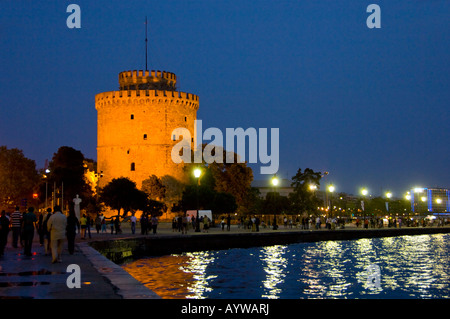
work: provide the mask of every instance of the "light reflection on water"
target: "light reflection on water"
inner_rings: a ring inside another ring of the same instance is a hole
[[[289,299],[306,298],[450,298],[450,234],[437,234],[435,235],[405,236],[355,240],[351,241],[328,241],[243,249],[234,249],[219,251],[207,251],[160,257],[141,259],[122,266],[128,272],[163,298],[217,298]],[[368,281],[368,268],[372,264],[380,269],[380,287],[371,286]]]

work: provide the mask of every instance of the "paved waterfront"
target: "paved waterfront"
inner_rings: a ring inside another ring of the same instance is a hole
[[[99,240],[110,240],[141,236],[139,225],[136,230],[137,234],[132,235],[128,224],[123,224],[122,234],[111,234],[109,228],[106,233],[97,234],[96,230],[91,231],[91,239],[80,239],[78,234],[75,254],[69,255],[66,244],[63,253],[61,263],[51,264],[51,256],[44,255],[44,248],[39,245],[37,233],[35,234],[31,257],[24,256],[22,247],[16,248],[11,247],[12,233],[9,234],[9,239],[4,256],[0,257],[0,298],[69,299],[160,299],[157,295],[148,289],[117,265],[107,259],[88,245],[88,241]],[[68,288],[66,281],[73,272],[67,272],[67,267],[72,264],[79,265],[81,274],[81,288]],[[223,230],[219,227],[209,229],[208,233],[201,232],[197,233],[190,229],[188,235],[231,234],[251,232],[233,225],[231,231]],[[183,236],[180,232],[171,230],[171,223],[159,223],[157,235],[150,234],[146,236]],[[299,228],[292,228],[281,225],[278,232],[294,232],[300,230]],[[270,228],[261,228],[259,232],[275,232]],[[346,229],[355,229],[354,225],[349,225]],[[319,231],[330,231],[323,229]]]

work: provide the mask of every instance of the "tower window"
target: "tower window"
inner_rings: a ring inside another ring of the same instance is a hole
[[[131,114],[130,119],[133,120],[134,118],[134,114]]]
[[[184,118],[185,122],[187,122],[187,117]]]
[[[143,137],[144,140],[147,140],[147,134],[144,134]]]
[[[135,162],[131,163],[131,171],[135,171],[135,163],[133,163]]]

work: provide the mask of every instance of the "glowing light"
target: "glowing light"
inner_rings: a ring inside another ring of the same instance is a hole
[[[368,194],[368,190],[364,188],[361,190],[362,195],[365,196]]]
[[[194,170],[194,175],[197,179],[198,178],[200,177],[202,172],[201,169],[197,168],[195,169]]]
[[[329,192],[334,192],[335,191],[335,187],[332,185],[331,184],[328,188]]]
[[[279,179],[277,177],[273,177],[275,178],[272,178],[272,185],[277,186],[278,186],[279,183]]]

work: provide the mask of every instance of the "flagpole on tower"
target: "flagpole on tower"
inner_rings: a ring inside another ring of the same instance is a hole
[[[145,55],[146,61],[146,66],[145,70],[147,71],[148,70],[147,61],[147,53],[148,47],[147,30],[147,17],[146,15],[145,26],[145,45],[146,51]]]

